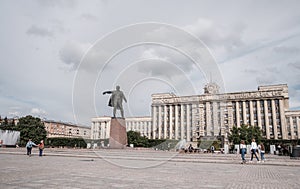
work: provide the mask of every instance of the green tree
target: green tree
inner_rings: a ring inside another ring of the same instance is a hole
[[[229,141],[233,143],[234,144],[238,144],[240,143],[240,139],[239,128],[238,129],[235,125],[231,130],[231,131],[228,136]]]
[[[41,141],[39,140],[45,140],[46,138],[47,133],[45,129],[44,124],[41,120],[40,118],[36,118],[29,115],[28,116],[20,118],[16,128],[16,130],[20,131],[20,144],[18,145],[25,146],[28,140],[31,139],[32,139],[33,142],[38,143]]]
[[[129,131],[128,130],[127,135],[128,144],[132,144],[136,147],[147,147],[148,145],[148,140],[145,136],[141,136],[139,132],[133,131]]]
[[[255,139],[257,143],[260,143],[262,139],[262,133],[259,127],[255,126],[241,125],[241,127],[237,128],[235,125],[231,130],[231,131],[228,136],[229,141],[233,143],[234,144],[239,144],[241,140],[243,140],[247,143],[245,144],[250,144],[253,138]]]

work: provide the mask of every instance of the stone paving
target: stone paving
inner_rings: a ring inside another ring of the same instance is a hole
[[[149,150],[133,150],[129,149],[123,150],[50,149],[45,149],[45,156],[41,157],[37,155],[37,149],[33,149],[33,156],[27,157],[25,148],[9,149],[0,148],[0,188],[267,188],[300,188],[300,160],[295,160],[285,156],[266,155],[267,161],[264,163],[240,164],[241,160],[239,155],[231,154],[179,154],[175,152],[168,152]]]

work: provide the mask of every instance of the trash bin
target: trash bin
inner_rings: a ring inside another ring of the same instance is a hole
[[[291,158],[300,158],[300,147],[294,147],[292,153],[291,154]]]

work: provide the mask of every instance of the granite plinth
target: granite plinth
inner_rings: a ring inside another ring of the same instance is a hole
[[[112,118],[111,120],[110,133],[109,144],[109,148],[116,149],[123,149],[126,147],[127,143],[127,139],[126,126],[125,119],[123,118]]]

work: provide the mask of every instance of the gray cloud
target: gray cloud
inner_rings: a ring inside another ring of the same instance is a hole
[[[41,0],[36,0],[39,5],[43,7],[47,7],[51,8],[55,7],[66,8],[74,8],[77,4],[77,0],[45,0],[39,1]]]
[[[300,49],[299,47],[285,46],[277,46],[273,48],[274,52],[278,53],[291,54],[298,54],[300,53]]]
[[[98,17],[92,14],[88,13],[84,13],[82,14],[81,14],[80,18],[84,20],[95,22],[99,21]]]
[[[229,26],[225,26],[222,24],[216,24],[213,20],[205,18],[200,18],[194,23],[186,26],[183,28],[195,35],[207,45],[211,48],[220,52],[225,51],[225,52],[229,52],[244,45],[244,42],[242,38],[243,36],[244,30],[246,29],[245,25],[241,23],[237,23],[234,25],[227,27]]]
[[[171,77],[173,71],[174,70],[170,69],[170,65],[173,67],[178,67],[175,69],[180,69],[184,72],[190,73],[193,68],[193,64],[189,59],[179,52],[174,50],[175,49],[169,49],[165,47],[154,46],[156,47],[146,48],[141,55],[141,59],[154,59],[161,60],[163,61],[161,62],[153,62],[152,64],[147,66],[148,67],[142,66],[140,67],[140,71],[147,73],[151,72],[151,74],[156,76],[159,75],[165,75],[169,73]],[[162,62],[169,62],[169,64],[163,64]]]
[[[67,41],[61,49],[60,48],[59,55],[60,59],[66,64],[70,66],[73,69],[77,68],[86,50],[88,45],[82,44],[78,42],[74,41]]]
[[[243,71],[246,73],[253,74],[257,74],[260,72],[258,70],[254,69],[248,69],[248,68]]]
[[[33,25],[25,32],[29,35],[32,35],[44,37],[53,37],[54,33],[51,31],[45,28],[39,26]]]
[[[32,108],[30,113],[36,116],[43,116],[47,115],[47,112],[45,110],[38,108]]]
[[[289,63],[288,66],[289,67],[292,69],[300,70],[300,62],[292,62],[294,63]]]

